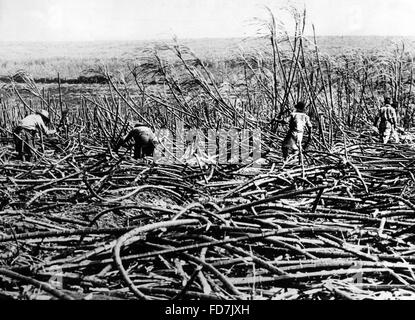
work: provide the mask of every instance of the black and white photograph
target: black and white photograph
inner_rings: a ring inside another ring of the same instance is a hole
[[[40,301],[73,300],[110,302],[116,300],[163,302],[162,307],[149,309],[156,318],[203,318],[254,319],[261,306],[249,303],[278,301],[415,300],[415,1],[409,0],[0,0],[0,301]]]

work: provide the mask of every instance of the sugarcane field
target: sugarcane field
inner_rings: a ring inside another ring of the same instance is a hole
[[[255,38],[233,40],[232,50],[215,48],[212,40],[189,41],[174,37],[164,41],[151,41],[137,48],[125,44],[128,55],[115,52],[117,59],[102,60],[82,58],[73,70],[65,60],[43,58],[31,64],[22,58],[13,64],[0,59],[0,299],[8,300],[415,300],[415,40],[410,38],[388,39],[372,38],[373,46],[363,39],[325,38],[309,18],[306,6],[287,6],[283,12],[289,16],[290,25],[280,23],[280,14],[266,6],[261,8],[266,18],[254,22],[259,34]],[[9,44],[0,44],[0,52],[11,51]]]

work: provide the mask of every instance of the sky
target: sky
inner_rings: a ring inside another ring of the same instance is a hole
[[[267,13],[263,6],[269,6],[280,20],[287,19],[278,9],[286,4],[288,0],[0,0],[0,41],[94,41],[168,39],[174,35],[180,38],[218,38],[254,36],[259,26],[253,22],[253,18],[267,18]],[[305,5],[309,24],[314,23],[317,35],[376,35],[415,36],[415,1],[411,0],[294,0],[294,4],[301,8]]]

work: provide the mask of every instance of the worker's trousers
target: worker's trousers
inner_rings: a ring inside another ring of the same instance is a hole
[[[285,160],[291,155],[299,154],[301,155],[302,154],[302,150],[303,132],[299,132],[289,131],[287,135],[282,144],[282,151],[284,160]]]
[[[33,154],[33,150],[35,150],[35,137],[36,133],[19,127],[16,127],[13,132],[14,134],[15,147],[17,154],[18,160],[27,161],[31,161]]]
[[[399,142],[399,135],[397,131],[393,128],[392,124],[388,123],[384,124],[381,124],[379,128],[379,133],[381,142],[385,144],[387,144],[391,139],[391,137],[394,141],[395,142]]]

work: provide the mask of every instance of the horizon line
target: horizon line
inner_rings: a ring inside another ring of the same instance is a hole
[[[166,41],[170,41],[174,40],[174,35],[170,38],[162,38],[140,39],[109,39],[87,40],[0,40],[0,43],[92,43],[115,42],[145,42]],[[247,36],[211,37],[207,36],[207,37],[197,37],[182,38],[176,37],[179,41],[198,40],[229,40],[233,39],[237,40],[252,39],[259,39],[268,37],[266,36]],[[339,38],[343,37],[358,38],[366,37],[389,38],[415,38],[415,34],[413,35],[353,35],[349,34],[343,35],[329,35],[316,35],[317,38],[326,37],[335,37]],[[304,35],[304,37],[314,37],[314,35]]]

